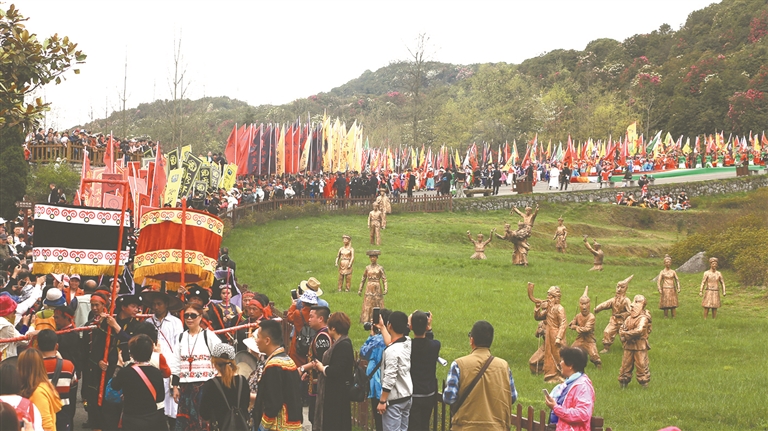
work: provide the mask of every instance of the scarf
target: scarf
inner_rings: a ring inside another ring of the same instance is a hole
[[[558,385],[554,388],[551,395],[556,401],[557,405],[563,405],[567,394],[572,386],[584,373],[577,372],[567,378],[565,382]],[[558,424],[559,418],[555,415],[554,411],[550,411],[550,424]]]

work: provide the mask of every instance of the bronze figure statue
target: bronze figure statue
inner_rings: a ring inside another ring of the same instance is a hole
[[[565,310],[560,303],[561,293],[559,286],[552,286],[547,290],[547,301],[536,299],[533,295],[534,284],[529,282],[527,287],[530,300],[536,304],[534,311],[534,318],[538,321],[545,321],[543,343],[544,347],[543,358],[544,381],[548,383],[562,383],[564,379],[561,373],[560,364],[561,360],[559,351],[561,347],[566,346],[565,332],[567,323]]]
[[[580,347],[587,352],[590,360],[598,369],[601,369],[601,360],[597,350],[596,341],[594,334],[595,324],[595,318],[594,314],[590,312],[591,305],[591,301],[588,295],[588,285],[579,300],[579,307],[580,311],[569,324],[569,328],[573,330],[577,333],[577,337],[571,347]]]
[[[339,268],[338,287],[338,291],[341,292],[345,279],[346,281],[346,291],[349,292],[351,283],[352,267],[354,260],[354,248],[351,247],[351,237],[348,235],[343,235],[343,245],[339,250],[335,262],[335,266]]]
[[[496,234],[497,237],[501,239],[510,241],[514,244],[513,258],[512,263],[516,265],[528,266],[527,256],[530,246],[527,241],[527,239],[531,233],[530,226],[526,225],[524,221],[520,221],[518,224],[518,230],[512,232],[509,223],[504,225],[505,230],[503,235]]]
[[[471,259],[484,260],[487,258],[484,252],[485,248],[492,240],[495,230],[494,228],[491,232],[487,241],[484,241],[484,236],[480,233],[477,234],[477,241],[473,240],[471,234],[469,230],[467,231],[467,235],[471,243],[473,243],[475,250],[474,254],[470,257]]]
[[[636,378],[642,387],[647,388],[650,378],[648,351],[650,347],[648,341],[648,337],[651,332],[651,315],[646,309],[646,298],[642,295],[636,295],[632,304],[630,314],[625,320],[620,328],[619,333],[624,349],[621,367],[618,379],[622,388],[626,388],[632,377],[633,368],[636,372]]]
[[[369,212],[368,221],[368,227],[370,230],[370,243],[373,245],[380,245],[381,243],[380,230],[386,228],[386,222],[385,213],[381,211],[378,203],[373,203],[373,210]]]
[[[539,206],[537,203],[536,206],[535,213],[531,207],[525,207],[525,214],[516,208],[518,207],[512,207],[512,210],[510,211],[510,215],[516,214],[523,218],[523,222],[532,229],[537,215],[539,211]]]
[[[626,296],[626,292],[629,282],[633,279],[633,274],[630,277],[617,283],[616,288],[616,292],[614,297],[596,306],[593,312],[596,314],[603,310],[611,309],[612,313],[609,322],[604,331],[602,340],[603,348],[599,353],[607,353],[614,341],[615,337],[624,321],[629,314],[631,302]]]
[[[373,307],[384,308],[384,304],[383,295],[388,294],[388,289],[386,275],[383,267],[377,263],[378,257],[381,253],[379,250],[370,250],[365,253],[370,257],[370,264],[365,268],[358,291],[358,295],[362,295],[363,288],[365,285],[365,294],[363,302],[360,323],[370,322],[372,315]]]
[[[379,189],[380,194],[376,197],[375,203],[379,204],[379,207],[384,214],[391,214],[392,210],[391,209],[391,204],[388,196],[387,195],[388,190],[384,187]]]
[[[594,258],[593,266],[589,271],[602,271],[603,267],[604,253],[601,248],[601,244],[593,240],[593,245],[588,244],[587,235],[583,235],[583,241],[587,249],[593,254]]]
[[[719,292],[719,287],[722,286],[722,295],[726,296],[726,289],[722,275],[717,269],[718,263],[718,259],[714,257],[709,258],[710,269],[704,273],[700,289],[699,295],[703,296],[702,305],[704,309],[704,318],[708,318],[708,313],[711,308],[713,319],[716,318],[717,310],[721,305],[721,302]]]
[[[664,313],[664,318],[668,317],[668,313],[671,309],[671,315],[673,319],[676,315],[676,309],[678,306],[678,295],[680,292],[680,282],[675,270],[670,269],[672,260],[670,256],[666,255],[664,259],[665,268],[660,272],[657,278],[657,289],[660,295],[660,303],[659,307]]]
[[[558,225],[555,234],[553,238],[556,242],[556,248],[558,252],[562,253],[566,253],[567,243],[567,228],[563,224],[563,218],[559,216],[558,221]]]

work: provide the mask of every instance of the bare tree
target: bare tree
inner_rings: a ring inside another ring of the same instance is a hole
[[[181,49],[182,41],[180,37],[178,40],[174,39],[174,51],[173,62],[174,66],[173,79],[169,84],[172,97],[171,124],[171,146],[172,148],[183,144],[183,129],[184,123],[183,106],[183,102],[189,83],[185,81],[186,70]]]
[[[424,119],[425,112],[424,103],[424,96],[423,92],[426,78],[428,57],[426,50],[429,42],[429,36],[423,33],[418,35],[414,48],[407,47],[410,57],[407,70],[407,75],[406,86],[411,98],[410,111],[408,116],[411,123],[412,143],[415,147],[424,142],[419,142],[422,137],[421,123]]]
[[[118,99],[121,103],[122,138],[124,139],[128,136],[127,131],[128,128],[126,112],[127,92],[127,71],[128,67],[127,56],[127,50],[126,53],[124,69],[124,84],[122,93],[118,93]]]

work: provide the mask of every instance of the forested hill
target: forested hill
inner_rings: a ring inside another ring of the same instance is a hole
[[[123,130],[130,135],[147,134],[166,143],[174,138],[194,145],[195,151],[220,150],[234,122],[291,122],[311,114],[316,121],[325,112],[350,124],[355,120],[362,124],[371,145],[425,144],[464,147],[473,142],[525,142],[538,133],[539,141],[565,141],[570,134],[576,140],[616,138],[623,135],[627,125],[637,120],[639,133],[653,134],[658,130],[670,131],[673,136],[710,134],[719,131],[741,135],[762,132],[768,124],[768,5],[765,0],[725,0],[691,13],[683,27],[675,30],[666,24],[645,34],[634,35],[621,42],[610,39],[593,40],[582,50],[556,50],[516,65],[503,63],[471,65],[456,65],[413,59],[370,71],[328,92],[320,93],[280,106],[263,105],[255,107],[224,97],[182,102],[180,119],[172,123],[174,101],[156,101],[125,113],[125,122],[120,112],[86,126],[89,130]]]

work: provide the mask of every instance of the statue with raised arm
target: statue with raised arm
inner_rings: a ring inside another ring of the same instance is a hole
[[[591,362],[599,369],[601,369],[601,360],[597,350],[596,341],[594,334],[595,324],[595,318],[594,314],[590,312],[591,305],[591,301],[588,295],[588,285],[579,300],[579,307],[580,311],[569,324],[569,328],[573,330],[577,333],[577,337],[571,347],[579,347],[586,351]]]
[[[659,307],[664,313],[664,318],[668,317],[668,313],[671,309],[671,315],[673,319],[676,314],[676,309],[678,306],[678,295],[680,292],[680,282],[675,270],[671,270],[671,257],[667,254],[664,259],[664,264],[665,268],[660,272],[657,278],[657,289],[660,295],[660,302]]]
[[[471,234],[469,230],[467,231],[467,235],[470,242],[473,243],[475,250],[474,254],[470,257],[471,259],[484,260],[487,258],[484,252],[486,246],[492,241],[495,230],[494,228],[490,233],[488,241],[484,241],[484,236],[478,232],[477,236],[477,240],[473,240]]]
[[[534,316],[535,320],[540,321],[545,321],[544,332],[544,346],[543,359],[544,381],[548,383],[561,383],[564,381],[561,371],[560,364],[561,360],[559,351],[561,347],[566,346],[565,332],[567,325],[566,312],[560,303],[561,293],[559,286],[552,286],[547,290],[547,301],[536,299],[533,295],[534,284],[529,282],[527,287],[530,300],[535,303]]]
[[[563,224],[563,218],[559,216],[558,221],[558,225],[555,234],[553,238],[556,242],[556,248],[558,252],[562,253],[566,253],[567,243],[567,228]]]
[[[589,271],[602,271],[603,267],[604,253],[601,248],[601,244],[594,240],[592,245],[590,245],[587,239],[587,235],[583,235],[583,241],[587,249],[593,254],[594,258],[593,266]]]
[[[524,213],[520,211],[517,207],[512,207],[512,210],[510,211],[510,215],[516,214],[523,218],[525,224],[532,229],[537,215],[539,211],[539,206],[537,203],[535,211],[530,206],[526,207]]]
[[[360,320],[360,324],[371,321],[373,307],[384,308],[384,303],[383,296],[388,293],[388,289],[386,275],[383,267],[377,263],[378,257],[381,253],[379,250],[370,250],[366,252],[370,259],[370,264],[365,268],[358,291],[358,295],[362,295],[364,285],[365,287],[365,293]]]
[[[369,212],[368,221],[368,227],[370,230],[370,243],[373,245],[380,245],[381,241],[380,230],[386,228],[386,220],[385,215],[380,209],[379,204],[375,203],[373,205],[373,210]]]
[[[608,353],[624,320],[629,314],[631,302],[626,296],[628,285],[634,276],[632,274],[630,277],[617,283],[616,288],[616,292],[614,297],[596,306],[594,310],[594,315],[601,311],[610,309],[612,313],[609,322],[604,331],[602,340],[603,348],[599,353]]]
[[[495,234],[498,238],[512,242],[514,246],[513,258],[512,263],[518,265],[527,266],[527,255],[530,248],[527,239],[530,235],[530,226],[526,225],[524,221],[520,221],[518,224],[518,229],[512,232],[510,226],[507,222],[504,226],[505,230],[503,235]]]
[[[703,296],[702,305],[704,309],[704,318],[707,319],[709,310],[711,309],[713,319],[716,318],[717,310],[721,305],[719,287],[722,286],[722,295],[726,296],[726,289],[722,275],[717,269],[718,265],[718,259],[714,257],[709,258],[710,269],[704,273],[700,289],[699,295]]]
[[[343,245],[339,250],[335,262],[335,266],[339,268],[338,285],[338,291],[341,292],[345,280],[346,282],[346,291],[349,292],[351,283],[352,267],[354,260],[354,248],[351,247],[351,237],[348,235],[343,235]]]
[[[630,315],[625,320],[619,330],[620,339],[623,344],[624,349],[620,373],[618,379],[622,388],[626,388],[632,377],[633,370],[635,370],[638,383],[643,387],[647,387],[650,379],[648,351],[650,347],[648,341],[648,337],[651,331],[651,315],[646,309],[646,298],[642,295],[636,295],[631,305]]]

